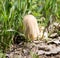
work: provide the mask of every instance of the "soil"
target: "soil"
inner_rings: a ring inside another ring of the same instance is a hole
[[[51,39],[47,41],[42,41],[38,40],[40,41],[36,40],[38,41],[26,42],[21,42],[18,44],[11,45],[13,46],[9,49],[11,50],[6,53],[6,58],[60,58],[60,37],[57,38]]]

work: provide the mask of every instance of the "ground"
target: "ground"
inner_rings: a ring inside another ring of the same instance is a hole
[[[55,23],[49,26],[51,28],[47,30],[51,30],[49,31],[51,33],[50,36],[48,37],[48,39],[47,38],[43,40],[30,41],[30,42],[27,42],[27,41],[23,40],[24,37],[23,36],[22,37],[17,35],[16,35],[17,37],[15,37],[14,44],[12,44],[10,50],[6,52],[6,56],[7,58],[60,58],[60,33],[57,32],[60,31],[60,24],[57,23]],[[54,29],[53,27],[55,27]],[[52,31],[53,31],[53,32]],[[51,32],[52,32],[52,33]],[[47,40],[46,39],[47,39]]]
[[[22,42],[17,45],[18,44],[14,44],[11,48],[11,50],[7,52],[6,56],[10,58],[34,58],[32,57],[37,58],[60,58],[60,37],[52,39],[51,39],[47,41],[42,41],[38,40],[40,41],[36,40],[38,41],[28,42]],[[58,40],[57,41],[57,39],[58,39]]]

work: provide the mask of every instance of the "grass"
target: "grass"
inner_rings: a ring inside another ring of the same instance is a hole
[[[57,21],[60,22],[60,0],[38,0],[40,1],[36,0],[0,0],[0,49],[4,52],[6,52],[10,47],[10,46],[13,42],[13,38],[16,33],[20,33],[24,34],[24,30],[23,32],[24,28],[23,23],[22,24],[23,16],[27,14],[33,14],[37,19],[38,22],[38,19],[42,18],[40,17],[45,17],[46,20],[44,20],[46,21],[41,23],[44,24],[46,26],[48,22],[51,15],[55,17],[56,17]]]
[[[32,58],[39,58],[39,54],[38,56],[37,54],[32,52],[31,50],[30,53],[30,54]]]

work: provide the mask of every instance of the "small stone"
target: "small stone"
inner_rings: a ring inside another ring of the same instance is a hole
[[[9,56],[9,58],[13,58],[14,53],[11,53]]]
[[[58,40],[54,40],[46,42],[49,44],[54,44],[59,45],[60,43],[60,41]]]
[[[55,21],[53,25],[57,27],[57,26],[60,24],[56,22]]]
[[[24,55],[28,55],[29,54],[29,50],[27,49],[23,49],[23,51]]]
[[[46,51],[40,50],[39,50],[37,54],[39,55],[43,55],[45,52]]]
[[[39,44],[41,42],[39,41],[32,41],[36,44]]]
[[[60,37],[58,37],[58,38],[60,42]]]
[[[49,37],[54,38],[58,36],[58,34],[56,33],[51,34]]]

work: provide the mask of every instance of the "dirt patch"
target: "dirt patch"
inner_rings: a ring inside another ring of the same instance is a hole
[[[11,47],[11,50],[6,53],[6,57],[13,58],[34,58],[32,57],[39,58],[60,58],[60,39],[58,37],[57,39],[53,39],[46,42],[44,41],[40,41],[26,42],[22,42],[17,45],[16,44]]]

